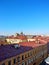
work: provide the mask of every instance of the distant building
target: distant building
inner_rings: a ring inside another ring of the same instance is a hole
[[[7,42],[10,44],[16,43],[25,42],[27,41],[27,37],[24,35],[20,35],[16,36],[10,36],[6,38]]]
[[[30,41],[36,41],[36,39],[34,39],[30,38],[30,40],[28,37],[27,41],[28,39],[28,43]]]

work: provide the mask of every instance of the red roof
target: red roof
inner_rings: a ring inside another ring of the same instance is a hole
[[[48,42],[49,40],[49,36],[48,38],[43,36],[37,36],[32,39],[35,39],[37,41],[39,41],[44,44]]]
[[[35,39],[39,39],[43,40],[45,38],[41,36],[37,36],[33,38]]]
[[[46,44],[44,41],[44,43],[40,41],[40,43],[37,43],[32,41],[30,42],[26,42],[20,43],[20,45],[25,46],[36,47]]]

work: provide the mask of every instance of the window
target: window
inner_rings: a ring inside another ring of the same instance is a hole
[[[42,50],[41,55],[43,55],[43,51]]]
[[[4,65],[5,65],[5,63],[1,64]]]
[[[37,54],[36,57],[37,60],[40,56],[40,54]]]
[[[28,61],[27,62],[26,60],[25,65],[28,65]]]
[[[22,62],[22,65],[25,65],[25,62]]]
[[[28,52],[28,58],[30,56]]]
[[[17,60],[19,63],[20,61],[20,57],[18,55]]]
[[[27,65],[27,62],[25,62],[25,65]]]
[[[47,50],[44,50],[44,53],[47,53]]]
[[[27,54],[26,53],[25,58],[27,58]]]
[[[24,60],[24,55],[22,55],[22,60]]]
[[[11,65],[11,61],[8,61],[8,65]]]
[[[14,59],[13,63],[16,64],[16,59]]]
[[[31,59],[30,60],[29,58],[28,63],[31,63]]]
[[[30,56],[32,56],[32,52],[30,52]]]
[[[32,64],[35,65],[36,65],[36,63]]]
[[[34,56],[33,59],[34,60],[37,58]]]
[[[31,58],[31,62],[33,62],[33,58]]]
[[[29,64],[27,60],[27,65]]]

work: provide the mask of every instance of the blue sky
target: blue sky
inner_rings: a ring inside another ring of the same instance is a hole
[[[49,34],[49,0],[0,0],[0,34],[13,34],[17,32],[21,33],[20,32],[22,31],[27,34]]]

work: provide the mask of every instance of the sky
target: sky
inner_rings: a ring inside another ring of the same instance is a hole
[[[0,0],[0,35],[6,34],[5,35],[11,34],[15,34],[16,32],[21,33],[19,32],[24,32],[26,34],[49,34],[49,0]]]

